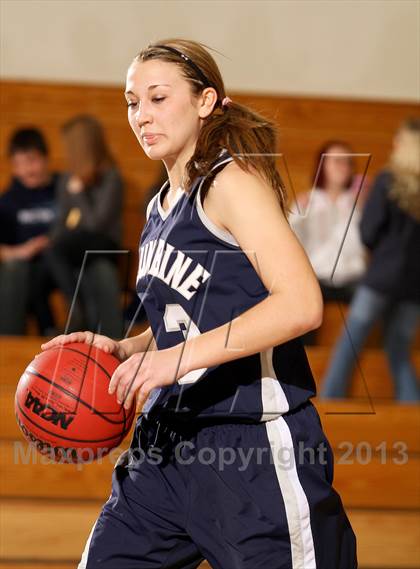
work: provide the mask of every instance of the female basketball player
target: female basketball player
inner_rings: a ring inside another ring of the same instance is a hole
[[[196,568],[205,557],[215,569],[352,569],[357,566],[355,538],[340,499],[332,487],[333,457],[311,399],[316,391],[300,335],[321,325],[322,301],[319,286],[308,259],[287,223],[284,191],[272,157],[276,149],[274,127],[268,121],[226,97],[223,81],[213,58],[200,43],[178,39],[158,42],[141,51],[128,69],[126,95],[129,122],[145,154],[152,160],[163,160],[169,178],[148,205],[146,224],[141,237],[137,289],[151,326],[144,334],[118,342],[88,331],[61,336],[44,345],[43,349],[69,341],[89,342],[114,353],[123,361],[110,381],[110,390],[128,408],[136,397],[142,414],[137,422],[130,449],[123,454],[114,469],[112,491],[88,539],[79,567],[109,569]]]

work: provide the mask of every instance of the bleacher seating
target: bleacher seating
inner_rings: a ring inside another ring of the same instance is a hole
[[[335,455],[335,486],[341,495],[358,538],[358,552],[361,569],[406,569],[420,566],[419,478],[420,472],[420,407],[412,405],[399,405],[394,402],[392,384],[386,358],[380,347],[380,331],[375,329],[355,369],[348,400],[324,403],[314,400]],[[27,456],[29,464],[20,464],[16,459],[27,454],[27,447],[14,418],[14,395],[19,376],[40,348],[41,338],[29,336],[24,338],[0,338],[0,537],[0,568],[11,569],[67,569],[75,567],[91,527],[109,493],[113,462],[107,459],[81,467],[51,463],[31,462],[31,453]],[[142,153],[127,124],[122,88],[34,83],[3,82],[1,91],[2,119],[0,126],[0,144],[2,149],[12,129],[19,125],[33,124],[43,127],[51,144],[52,161],[55,168],[63,167],[63,153],[59,138],[59,126],[77,112],[91,112],[103,121],[113,150],[127,182],[124,211],[124,246],[135,252],[143,220],[142,199],[158,173],[158,164],[150,163]],[[403,118],[416,112],[416,106],[396,103],[314,99],[232,94],[234,98],[271,117],[279,126],[280,146],[286,158],[291,180],[287,175],[283,159],[279,156],[279,166],[289,190],[294,193],[306,189],[311,184],[312,158],[319,144],[328,138],[341,138],[350,142],[358,153],[370,153],[372,158],[368,173],[371,177],[387,159],[393,132]],[[319,346],[306,348],[316,382],[320,382],[331,352],[331,347],[341,330],[346,308],[335,303],[326,305],[323,324],[318,333]],[[3,149],[0,161],[0,186],[4,187],[10,173]],[[55,295],[53,302],[62,323],[65,319],[65,308],[60,297]],[[415,364],[420,367],[420,340],[417,336],[413,357]],[[109,458],[113,460],[129,443],[129,436]],[[131,275],[133,284],[136,268],[136,253],[132,254]],[[204,562],[200,569],[209,568]]]

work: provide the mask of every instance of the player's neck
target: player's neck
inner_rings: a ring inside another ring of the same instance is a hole
[[[172,194],[176,194],[180,188],[185,191],[186,166],[193,155],[194,147],[187,146],[175,157],[169,157],[163,161],[167,170],[170,184],[170,190]]]

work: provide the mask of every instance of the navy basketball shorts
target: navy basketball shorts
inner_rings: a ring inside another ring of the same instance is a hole
[[[213,569],[355,569],[357,565],[355,536],[344,510],[340,497],[332,487],[333,467],[332,451],[322,429],[318,414],[310,401],[299,408],[271,421],[254,424],[233,423],[209,425],[187,435],[162,427],[160,432],[142,416],[137,422],[130,449],[124,452],[115,466],[112,477],[112,491],[90,533],[78,569],[194,569],[206,558]]]

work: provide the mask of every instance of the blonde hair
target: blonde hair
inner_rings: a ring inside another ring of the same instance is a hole
[[[420,222],[420,119],[412,118],[403,122],[397,133],[397,143],[394,148],[389,159],[388,168],[392,175],[392,180],[389,197],[395,201],[401,209]]]

